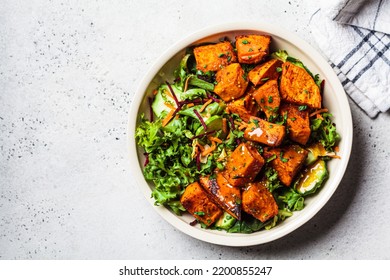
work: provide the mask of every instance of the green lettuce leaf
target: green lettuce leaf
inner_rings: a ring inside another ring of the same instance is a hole
[[[340,136],[336,129],[335,125],[331,119],[332,115],[329,113],[321,113],[322,119],[319,118],[311,119],[311,131],[310,140],[313,142],[320,142],[324,146],[327,151],[333,152],[335,146],[338,142],[340,140]]]

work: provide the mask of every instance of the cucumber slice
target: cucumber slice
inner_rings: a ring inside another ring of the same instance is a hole
[[[324,182],[328,177],[328,172],[325,160],[319,159],[311,165],[304,169],[303,173],[299,176],[294,185],[295,190],[302,195],[306,195],[313,194],[317,189],[321,187]]]
[[[216,228],[227,230],[231,228],[235,223],[237,220],[232,216],[226,212],[224,212],[222,216],[217,220],[216,225],[215,223]]]
[[[215,130],[219,138],[224,139],[226,136],[226,134],[222,132],[223,122],[222,117],[217,115],[215,115],[205,120],[204,118],[205,125],[206,123],[207,129],[208,131],[212,131]],[[203,126],[200,126],[196,131],[196,135],[198,135],[202,134],[206,132]]]
[[[312,164],[313,163],[318,159],[318,155],[317,155],[314,153],[309,149],[308,150],[309,152],[305,161],[305,165],[307,166]]]
[[[325,149],[321,143],[316,143],[314,144],[313,144],[307,148],[308,152],[309,152],[305,162],[306,167],[307,166],[312,164],[320,157],[326,156],[326,154],[327,154]]]
[[[154,113],[157,117],[160,117],[163,112],[167,112],[167,113],[171,111],[171,108],[166,104],[168,103],[174,107],[175,108],[177,107],[175,101],[167,92],[169,92],[169,89],[167,85],[161,85],[157,93],[152,104],[152,109]],[[181,100],[180,96],[181,92],[175,85],[171,85],[172,88],[175,94],[179,101]]]

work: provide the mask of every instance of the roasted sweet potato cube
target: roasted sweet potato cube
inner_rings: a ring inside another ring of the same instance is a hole
[[[198,220],[208,226],[212,224],[222,215],[223,211],[208,197],[207,193],[201,186],[197,181],[187,186],[180,200],[181,203],[186,210]]]
[[[271,160],[270,165],[275,169],[278,174],[279,179],[285,186],[290,186],[292,181],[297,173],[301,168],[305,161],[308,153],[305,149],[302,148],[298,145],[292,145],[281,148],[267,149],[264,150],[263,156],[267,159]]]
[[[277,81],[275,80],[270,80],[256,90],[253,94],[254,98],[262,110],[265,114],[268,120],[273,120],[278,114],[281,99],[280,98]]]
[[[211,175],[201,177],[199,181],[208,194],[210,199],[216,203],[220,207],[231,215],[237,219],[241,219],[241,192],[239,188],[234,186],[230,184],[226,178],[220,172],[216,172],[214,176],[209,176]]]
[[[268,61],[255,67],[250,71],[249,70],[248,76],[249,80],[255,85],[260,85],[264,83],[269,80],[277,80],[280,74],[281,70],[282,61],[276,59],[272,59]]]
[[[271,192],[267,189],[265,181],[249,183],[246,188],[243,192],[242,197],[242,206],[244,211],[262,222],[264,222],[277,215],[278,213],[278,206]]]
[[[282,66],[282,73],[280,81],[280,91],[282,99],[287,102],[294,103],[300,105],[306,105],[312,108],[319,109],[321,108],[322,98],[320,93],[320,89],[317,85],[312,77],[308,73],[306,70],[289,62],[285,62]]]
[[[243,35],[239,36],[236,36],[236,45],[238,60],[240,63],[249,64],[255,64],[260,62],[265,56],[269,54],[269,46],[271,41],[271,37],[267,35]]]
[[[299,110],[299,107],[296,105],[287,103],[283,103],[280,108],[280,113],[282,116],[286,116],[286,124],[289,132],[287,134],[290,139],[300,144],[304,145],[308,142],[310,135],[311,131],[310,126],[309,114],[307,110]]]
[[[243,186],[247,183],[252,182],[260,171],[263,166],[265,162],[263,158],[260,154],[255,147],[248,143],[241,143],[233,152],[229,157],[227,161],[224,173],[229,182],[234,186]]]
[[[196,62],[196,66],[198,70],[205,72],[210,71],[217,71],[223,67],[229,65],[229,64],[238,61],[234,51],[233,47],[230,42],[226,41],[221,43],[205,45],[194,48],[194,54]]]
[[[226,102],[236,99],[240,98],[244,94],[248,84],[248,82],[244,76],[244,71],[241,67],[239,63],[233,63],[219,70],[216,74],[216,79],[217,83],[213,91],[222,98]]]
[[[285,127],[282,125],[272,123],[256,117],[251,117],[247,126],[244,132],[244,138],[248,140],[257,142],[273,147],[279,146],[282,142],[285,136],[286,132]]]
[[[244,97],[229,103],[227,105],[228,110],[232,113],[238,114],[243,121],[248,122],[251,115],[252,116],[256,116],[259,111],[259,107],[258,105],[250,94],[246,94]]]

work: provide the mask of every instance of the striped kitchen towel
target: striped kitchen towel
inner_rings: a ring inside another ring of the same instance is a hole
[[[390,0],[326,0],[321,2],[321,7],[312,17],[310,23],[313,35],[319,48],[328,59],[331,65],[337,74],[348,95],[372,118],[376,117],[378,113],[387,111],[390,107]]]

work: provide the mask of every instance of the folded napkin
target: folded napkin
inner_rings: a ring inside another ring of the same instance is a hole
[[[376,117],[378,113],[387,111],[390,107],[390,0],[326,0],[321,2],[321,8],[314,13],[310,22],[313,36],[320,49],[327,58],[338,76],[348,95],[372,118]]]

